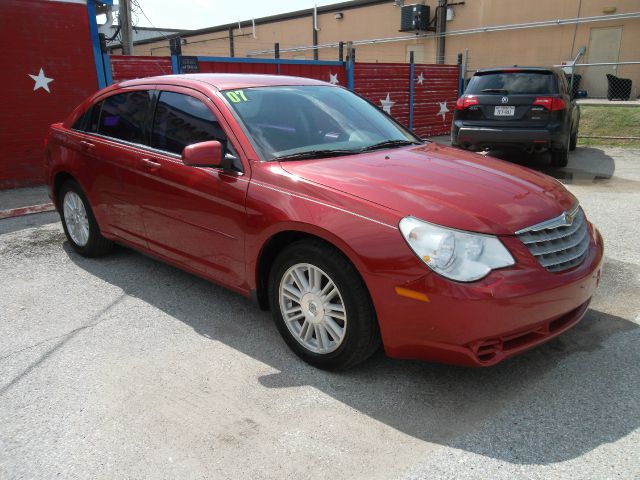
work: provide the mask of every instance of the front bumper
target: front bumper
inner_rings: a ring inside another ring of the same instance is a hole
[[[559,125],[552,125],[542,128],[531,128],[480,126],[466,125],[461,121],[456,121],[453,126],[452,133],[452,145],[475,151],[492,148],[507,147],[534,148],[562,148],[566,143],[566,139]]]
[[[384,300],[376,303],[385,352],[391,357],[419,359],[466,366],[489,366],[550,340],[578,323],[586,312],[591,298],[600,280],[603,256],[602,236],[590,225],[590,239],[589,254],[579,266],[562,273],[551,273],[544,269],[516,237],[505,237],[501,239],[520,261],[513,267],[495,271],[481,281],[466,284],[451,281],[432,273],[410,283],[401,285],[404,289],[422,293],[427,300],[419,300],[398,296],[386,295]]]

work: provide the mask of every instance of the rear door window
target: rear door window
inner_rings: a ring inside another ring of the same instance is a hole
[[[192,144],[213,140],[219,140],[225,147],[227,143],[227,137],[211,110],[199,99],[183,94],[166,91],[161,91],[154,116],[151,139],[151,146],[158,149],[180,155],[185,147]]]
[[[550,72],[524,72],[496,72],[484,73],[473,76],[465,93],[478,95],[483,94],[499,94],[503,93],[507,95],[528,94],[553,94],[558,93],[558,86],[554,75]]]
[[[99,118],[98,131],[99,134],[133,143],[141,144],[145,144],[145,131],[144,127],[145,119],[149,109],[150,103],[150,92],[145,90],[141,90],[114,95],[105,99],[102,103],[101,113]]]

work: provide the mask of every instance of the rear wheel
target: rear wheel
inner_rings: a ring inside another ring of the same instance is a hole
[[[568,157],[570,146],[570,138],[568,138],[566,144],[563,148],[556,150],[551,150],[551,162],[552,166],[561,168],[567,166],[568,162]]]
[[[577,129],[576,131],[572,133],[570,138],[569,149],[570,151],[574,151],[576,149],[577,145]]]
[[[380,343],[380,339],[375,312],[365,285],[355,268],[342,253],[321,241],[306,240],[292,244],[278,255],[271,270],[269,282],[269,299],[274,321],[287,344],[298,356],[311,365],[325,369],[344,369],[355,365],[365,360],[375,352]]]
[[[80,254],[87,257],[96,257],[108,253],[112,247],[112,242],[102,236],[86,196],[78,183],[69,179],[61,188],[58,194],[60,204],[59,209],[64,231],[71,246]]]

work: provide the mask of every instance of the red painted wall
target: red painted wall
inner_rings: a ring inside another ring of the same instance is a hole
[[[260,74],[277,74],[277,68],[275,64],[265,63],[234,63],[220,62],[199,62],[199,69],[200,73],[237,73]]]
[[[422,137],[437,135],[446,135],[450,134],[453,112],[458,95],[459,69],[457,65],[424,65],[416,64],[414,76],[414,104],[413,131]],[[422,86],[415,79],[422,73],[424,78]],[[443,116],[440,112],[448,109]],[[445,108],[441,108],[441,103],[445,103]]]
[[[112,81],[116,83],[131,79],[162,75],[172,74],[172,70],[170,57],[140,56],[110,56],[112,75]]]
[[[2,50],[2,106],[0,116],[0,188],[9,188],[43,183],[43,139],[50,124],[64,119],[81,101],[98,88],[97,76],[90,37],[86,5],[81,4],[36,0],[0,0],[0,43]],[[47,83],[48,91],[43,88],[34,89],[36,83],[29,75],[38,76],[41,68],[46,77],[54,80]]]
[[[459,70],[457,65],[428,65],[416,64],[414,78],[414,100],[413,131],[420,136],[444,135],[450,133],[452,114],[458,95],[458,82]],[[390,114],[404,125],[409,127],[410,68],[410,64],[388,63],[356,63],[354,71],[354,90],[382,108],[388,97],[390,102]],[[418,82],[417,78],[421,73],[423,77],[422,83]]]
[[[314,65],[300,64],[282,64],[280,67],[280,74],[284,75],[297,76],[316,79],[328,82],[331,80],[331,75],[337,75],[338,84],[346,86],[347,81],[344,67],[340,66]],[[240,73],[271,74],[275,75],[277,72],[277,66],[273,63],[255,63],[233,62],[199,62],[199,69],[201,73]]]
[[[410,66],[406,64],[386,63],[356,63],[354,70],[354,91],[368,99],[378,107],[382,108],[388,97],[390,103],[387,112],[405,126],[409,126],[409,96]]]
[[[315,65],[283,64],[280,68],[280,73],[283,75],[297,76],[315,79],[327,82],[331,81],[331,75],[337,76],[338,85],[347,87],[347,81],[345,68],[341,66]]]

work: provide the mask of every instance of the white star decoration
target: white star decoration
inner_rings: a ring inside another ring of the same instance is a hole
[[[424,77],[423,73],[420,73],[416,80],[418,84],[423,85],[424,81]]]
[[[382,108],[386,113],[391,114],[391,107],[396,103],[390,100],[390,95],[391,94],[387,93],[386,99],[381,99],[380,101]]]
[[[333,85],[339,84],[338,78],[338,74],[335,74],[329,73],[330,79],[329,78],[329,83]]]
[[[38,75],[34,75],[28,74],[35,82],[34,91],[40,88],[45,90],[50,93],[49,84],[54,79],[46,77],[44,73],[43,68],[41,68]]]
[[[440,106],[440,110],[437,115],[442,115],[442,119],[444,122],[446,113],[450,112],[450,111],[447,107],[447,102],[446,101],[442,102],[438,102]]]

